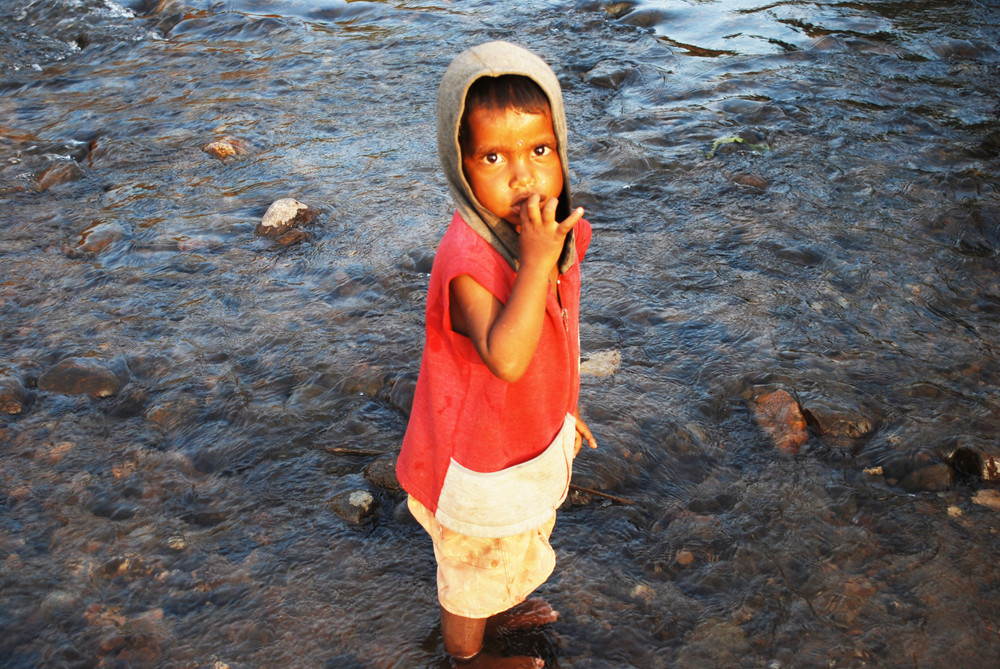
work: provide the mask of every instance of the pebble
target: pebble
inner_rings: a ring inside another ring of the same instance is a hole
[[[787,391],[778,390],[760,396],[751,403],[757,423],[771,438],[777,448],[792,454],[797,453],[799,449],[808,439],[807,423],[796,401]]]
[[[971,500],[978,505],[983,506],[995,511],[1000,511],[1000,490],[990,489],[978,490]]]
[[[247,154],[252,147],[248,142],[235,138],[231,138],[227,137],[219,140],[213,141],[202,147],[202,151],[220,160],[226,160],[230,158],[239,157]]]
[[[370,491],[362,489],[350,489],[334,495],[327,503],[334,512],[349,523],[357,525],[371,518],[379,509],[378,501]]]
[[[319,210],[296,200],[292,198],[282,198],[272,203],[265,213],[256,229],[256,234],[273,239],[284,245],[295,243],[307,237],[308,233],[299,229],[298,226],[311,223],[318,214]]]
[[[38,386],[41,390],[63,394],[86,394],[100,398],[113,396],[121,389],[122,381],[115,372],[91,358],[66,358],[48,369],[38,378]]]
[[[763,191],[767,189],[770,185],[768,181],[762,177],[758,175],[743,173],[738,173],[733,175],[732,179],[734,183]]]

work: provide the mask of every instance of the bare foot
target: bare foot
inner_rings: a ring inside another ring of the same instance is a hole
[[[543,669],[546,663],[540,658],[525,656],[505,657],[482,652],[468,663],[452,665],[461,669]]]
[[[485,631],[485,636],[495,636],[506,631],[524,630],[555,622],[558,618],[558,613],[545,600],[538,598],[531,598],[503,612],[490,617],[487,621]]]

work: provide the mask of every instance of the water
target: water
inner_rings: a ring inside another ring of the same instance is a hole
[[[332,448],[394,453],[405,427],[405,391],[419,365],[426,272],[452,208],[437,166],[433,113],[437,82],[453,56],[472,43],[499,37],[522,43],[554,65],[563,83],[570,123],[573,188],[596,232],[585,268],[582,333],[584,353],[621,357],[613,376],[584,376],[581,406],[602,447],[578,460],[576,482],[632,501],[631,505],[576,494],[556,526],[557,572],[540,591],[562,614],[554,629],[519,640],[558,667],[894,667],[991,666],[1000,652],[1000,518],[986,503],[997,484],[974,473],[999,450],[998,335],[1000,8],[995,2],[523,2],[367,2],[232,0],[11,0],[0,7],[0,268],[0,376],[26,388],[25,407],[0,424],[0,666],[440,667],[430,543],[395,511],[399,494],[366,484],[361,473],[378,455],[343,455]],[[797,456],[778,451],[753,419],[753,399],[776,388],[791,392],[817,421]],[[38,377],[64,357],[90,357],[126,380],[117,395],[103,399],[38,390]],[[309,241],[281,249],[252,233],[269,203],[288,195],[322,210]],[[352,527],[329,509],[335,492],[368,485],[382,505],[374,520]],[[221,162],[200,149],[225,136],[247,143],[247,155]]]

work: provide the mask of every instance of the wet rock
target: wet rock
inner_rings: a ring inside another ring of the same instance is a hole
[[[202,151],[219,160],[226,160],[232,158],[240,157],[247,154],[252,148],[249,143],[240,139],[227,137],[222,139],[214,141],[202,147]]]
[[[808,439],[807,423],[797,402],[787,391],[778,390],[760,396],[752,401],[751,405],[758,425],[768,434],[776,447],[794,455]]]
[[[987,453],[985,445],[970,444],[958,446],[951,454],[948,461],[959,473],[979,478],[985,481],[1000,481],[1000,455]]]
[[[90,358],[67,358],[46,370],[38,379],[38,386],[41,390],[63,394],[86,394],[96,397],[109,397],[116,394],[122,386],[122,381],[113,370]]]
[[[1000,511],[1000,490],[989,489],[987,490],[981,490],[977,491],[972,500],[975,504],[986,507],[995,511]]]
[[[63,184],[81,179],[84,175],[83,169],[74,161],[65,161],[47,168],[40,173],[36,179],[36,187],[38,191],[42,192]]]
[[[78,242],[75,246],[63,248],[64,253],[69,257],[74,258],[84,256],[96,256],[107,250],[113,244],[126,236],[126,231],[123,226],[113,223],[97,223],[80,233]]]
[[[875,420],[856,407],[837,400],[822,398],[813,398],[805,397],[803,401],[802,412],[808,424],[818,435],[856,439],[866,437],[874,430]]]
[[[376,487],[393,492],[398,492],[402,490],[395,472],[396,456],[392,455],[377,459],[371,463],[363,470],[364,478]]]
[[[379,502],[370,491],[361,487],[340,492],[328,500],[327,505],[338,515],[350,524],[361,524],[375,515],[379,509]]]
[[[389,400],[391,404],[399,409],[408,416],[411,411],[414,398],[416,383],[416,378],[405,377],[397,380],[393,385],[389,395]]]
[[[899,487],[908,492],[914,493],[919,492],[939,492],[953,488],[955,471],[946,463],[935,463],[914,470],[905,475],[899,482]]]
[[[22,413],[27,405],[28,401],[28,394],[20,378],[13,376],[0,376],[0,413],[10,415],[14,415]]]
[[[146,389],[134,384],[129,384],[104,409],[108,414],[119,418],[129,418],[138,416],[142,414],[149,399],[149,394]]]
[[[580,374],[585,375],[599,377],[606,377],[614,375],[620,366],[621,362],[621,355],[620,351],[614,350],[605,350],[603,351],[597,351],[588,355],[581,363],[580,368]]]
[[[284,198],[276,201],[270,205],[256,229],[256,234],[273,239],[283,244],[295,243],[308,236],[304,231],[298,230],[298,226],[311,223],[319,213],[317,209],[291,198]]]
[[[220,511],[213,511],[204,510],[200,511],[184,513],[180,518],[185,522],[203,527],[213,527],[223,522],[227,516],[226,512]]]
[[[604,88],[615,89],[630,76],[634,69],[633,67],[613,61],[602,61],[584,75],[584,81],[588,84]]]
[[[407,499],[403,499],[394,506],[393,513],[393,520],[399,524],[408,524],[417,525],[418,523],[410,511],[409,508]]]
[[[982,57],[988,50],[982,48],[969,41],[961,39],[944,39],[937,42],[933,45],[932,49],[941,59],[972,60],[976,60]]]
[[[742,173],[735,173],[732,177],[733,182],[739,185],[745,186],[763,191],[769,187],[770,183],[765,179],[758,175]]]

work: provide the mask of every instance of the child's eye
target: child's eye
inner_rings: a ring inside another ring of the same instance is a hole
[[[494,164],[499,161],[499,155],[495,153],[489,153],[484,156],[485,161],[490,164]]]
[[[547,155],[551,152],[551,148],[547,146],[542,145],[542,146],[535,147],[534,152],[535,156],[543,156]]]

